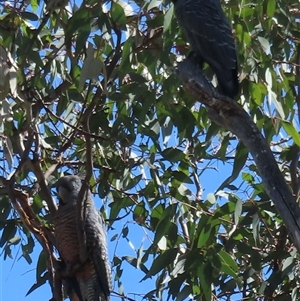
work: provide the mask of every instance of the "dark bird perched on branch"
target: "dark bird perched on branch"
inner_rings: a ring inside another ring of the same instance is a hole
[[[186,38],[190,44],[192,49],[192,54],[202,69],[204,62],[207,62],[217,76],[220,94],[221,93],[232,98],[238,93],[239,84],[237,74],[237,59],[236,46],[233,38],[230,24],[221,7],[219,0],[171,0],[174,3],[176,16]]]
[[[108,301],[111,289],[111,272],[108,259],[106,231],[104,221],[102,217],[95,207],[90,191],[87,191],[82,201],[83,220],[78,220],[79,214],[77,214],[77,200],[82,185],[82,181],[80,177],[73,175],[69,175],[59,179],[56,184],[59,200],[59,207],[56,213],[54,221],[57,247],[61,257],[67,266],[67,270],[72,271],[70,277],[64,279],[67,284],[67,290],[71,295],[72,300],[89,301]],[[82,247],[78,232],[81,226],[84,232],[85,240]],[[87,259],[83,262],[80,261],[80,251],[84,247]]]

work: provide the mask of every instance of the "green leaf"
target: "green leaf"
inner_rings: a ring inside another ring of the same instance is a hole
[[[169,219],[170,218],[164,217],[165,218],[161,220],[158,225],[155,232],[155,238],[153,242],[153,245],[155,245],[159,242],[161,238],[167,234],[171,226],[171,223]]]
[[[178,249],[171,249],[167,250],[161,254],[156,258],[154,260],[151,266],[149,271],[145,277],[141,280],[143,281],[152,276],[158,274],[161,270],[166,268],[172,263],[173,263],[178,253]]]
[[[295,143],[299,146],[300,146],[300,136],[298,132],[293,125],[289,122],[282,120],[281,119],[281,123],[283,126],[288,135],[290,135],[293,139]]]
[[[25,12],[21,12],[20,14],[22,18],[32,21],[38,21],[39,19],[37,15],[33,13],[28,11],[23,11]]]
[[[167,12],[165,13],[164,17],[163,32],[165,33],[169,28],[173,17],[174,5],[171,5]]]
[[[287,257],[284,262],[282,268],[283,275],[287,275],[292,276],[292,279],[291,279],[292,281],[294,277],[291,275],[293,275],[293,270],[295,269],[296,265],[297,265],[296,260],[294,257],[290,256],[291,257]]]
[[[123,7],[117,3],[115,2],[112,3],[111,16],[114,22],[123,26],[127,25],[126,24],[126,18]]]
[[[199,279],[201,279],[200,283],[201,289],[201,295],[203,296],[202,300],[205,301],[210,301],[211,299],[211,285],[210,280],[211,270],[211,266],[209,263],[201,265],[198,269],[198,275]]]
[[[177,180],[182,183],[186,183],[193,184],[193,182],[190,177],[185,174],[185,173],[178,171],[173,171],[172,174],[173,177]]]
[[[148,212],[145,207],[145,203],[144,202],[140,202],[135,208],[133,212],[133,218],[136,222],[140,224],[144,224],[148,216]]]
[[[76,11],[72,17],[70,19],[68,23],[68,25],[66,33],[66,41],[71,40],[72,36],[77,30],[83,26],[86,28],[90,27],[89,23],[89,19],[90,15],[89,10],[85,8],[84,8]],[[80,40],[83,41],[82,37]],[[79,47],[80,49],[82,48],[80,47]]]
[[[185,285],[187,286],[184,286],[184,288],[180,290],[179,294],[177,296],[176,301],[182,301],[187,299],[185,298],[188,298],[191,293],[191,289],[189,285]]]
[[[237,264],[230,255],[226,252],[221,250],[221,251],[218,252],[218,255],[221,261],[221,271],[228,275],[232,276],[233,278],[237,278],[238,276],[239,268]]]
[[[178,149],[172,148],[167,148],[161,153],[164,158],[165,159],[169,161],[174,162],[186,160],[186,156],[183,152]]]
[[[256,241],[259,241],[259,229],[260,227],[259,222],[260,222],[258,214],[254,214],[253,217],[252,225],[253,229],[253,236]]]
[[[273,104],[275,107],[280,117],[280,118],[284,119],[285,117],[284,111],[282,105],[278,100],[277,94],[272,90],[273,84],[272,72],[271,72],[270,68],[267,68],[265,74],[265,78],[268,85],[267,87],[268,89],[268,98],[269,102]]]
[[[151,0],[147,7],[148,12],[149,11],[153,8],[158,7],[162,4],[163,1],[161,0]]]
[[[12,208],[9,199],[7,197],[3,197],[1,198],[0,199],[0,229],[2,229],[3,228],[10,213]]]
[[[237,178],[240,172],[244,166],[246,161],[248,157],[248,151],[247,149],[242,142],[239,142],[236,149],[236,154],[235,154],[233,170],[231,176],[226,179],[217,190],[217,191],[222,190],[231,183]]]
[[[140,263],[139,264],[138,266],[138,260],[136,258],[128,256],[126,256],[121,259],[125,260],[134,267],[137,268],[137,267],[141,269],[146,275],[149,271],[145,265]]]
[[[251,264],[253,268],[257,271],[260,271],[262,262],[261,259],[262,259],[260,253],[256,250],[255,250],[252,248],[249,253],[251,257]]]
[[[126,207],[134,205],[134,203],[132,199],[130,198],[123,198],[118,194],[114,192],[113,193],[115,201],[110,204],[109,206],[111,207],[110,214],[110,219],[112,220],[116,219],[120,211]]]
[[[129,232],[129,229],[127,226],[123,227],[122,232],[122,234],[123,238],[127,237],[127,236]]]
[[[21,241],[21,237],[20,236],[16,236],[8,240],[7,245],[16,245]]]
[[[11,222],[6,224],[2,233],[2,235],[0,241],[0,247],[2,247],[11,239],[15,236],[16,230],[16,225],[13,223]]]
[[[234,221],[236,225],[238,224],[240,216],[241,216],[243,203],[240,199],[237,199],[235,212],[234,213]]]
[[[177,261],[176,261],[174,269],[170,272],[170,275],[175,278],[178,277],[179,274],[184,274],[185,270],[185,264],[186,260],[184,259],[185,258],[181,259]]]
[[[266,54],[269,54],[270,52],[270,45],[268,40],[262,37],[258,36],[257,38],[260,43],[262,47],[262,48]]]
[[[202,229],[199,236],[197,246],[199,248],[203,247],[207,245],[209,241],[213,240],[213,238],[216,233],[216,227],[220,224],[220,220],[212,218],[209,218]]]
[[[43,273],[47,271],[47,257],[44,251],[41,251],[41,252],[38,259],[36,271],[36,279],[38,283],[40,277],[41,277]]]
[[[269,18],[272,18],[275,12],[276,6],[276,0],[268,0],[267,3],[267,13]]]
[[[142,264],[143,252],[144,252],[143,247],[142,245],[138,250],[137,255],[137,262],[136,264],[137,268],[141,268]]]
[[[39,280],[34,284],[33,284],[26,294],[26,296],[27,296],[33,292],[35,290],[43,285],[49,280],[48,277],[48,272],[46,272],[43,276],[39,277]]]
[[[24,257],[28,264],[31,264],[32,262],[32,258],[31,260],[30,254],[31,254],[33,250],[32,248],[33,246],[28,245],[30,244],[25,245],[21,244],[22,252],[22,256]]]

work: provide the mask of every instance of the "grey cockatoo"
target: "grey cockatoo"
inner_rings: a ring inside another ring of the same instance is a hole
[[[239,89],[236,45],[232,34],[232,30],[229,22],[221,7],[219,0],[171,0],[174,4],[176,16],[186,38],[190,44],[193,54],[201,68],[206,61],[217,76],[220,92],[232,98],[237,94]]]
[[[100,213],[95,207],[90,191],[87,192],[82,202],[83,212],[85,212],[83,220],[78,221],[77,206],[77,200],[82,184],[82,180],[79,176],[69,175],[59,179],[56,184],[59,200],[59,206],[54,219],[56,243],[61,257],[67,266],[69,270],[73,270],[71,277],[65,279],[67,286],[67,290],[70,296],[71,300],[86,301],[108,301],[111,289],[111,271],[108,259],[107,242],[106,231],[104,221]],[[82,227],[85,235],[85,242],[83,247],[88,258],[83,262],[80,261],[80,251],[78,231]]]

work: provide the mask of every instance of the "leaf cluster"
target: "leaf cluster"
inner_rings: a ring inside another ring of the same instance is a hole
[[[174,17],[173,6],[160,0],[108,1],[83,0],[73,3],[62,1],[18,0],[0,3],[0,54],[1,58],[0,91],[1,103],[0,122],[2,159],[0,165],[0,243],[5,259],[14,257],[18,247],[26,261],[37,266],[36,281],[29,293],[53,278],[49,265],[55,258],[55,243],[53,239],[53,217],[56,206],[50,193],[51,185],[64,173],[87,173],[90,177],[90,185],[96,200],[103,199],[101,209],[107,220],[110,243],[116,247],[111,255],[115,281],[121,295],[129,293],[123,288],[123,265],[128,262],[127,270],[140,269],[143,274],[142,280],[155,278],[150,292],[140,292],[142,298],[153,300],[171,299],[224,300],[236,299],[297,300],[299,283],[297,254],[294,250],[279,216],[265,192],[255,165],[247,150],[234,135],[210,121],[205,108],[196,103],[181,87],[171,68],[190,51]],[[238,50],[240,79],[240,102],[256,123],[270,144],[280,167],[295,195],[299,195],[299,55],[299,1],[272,0],[250,1],[230,0],[223,7],[232,24]],[[137,248],[132,241],[141,228],[146,242]],[[118,247],[123,241],[134,249],[135,257]],[[43,249],[36,263],[32,258],[38,243]],[[206,66],[205,73],[213,79],[212,71]]]

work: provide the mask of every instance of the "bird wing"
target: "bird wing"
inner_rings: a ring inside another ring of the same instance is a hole
[[[75,209],[72,204],[68,204],[63,206],[60,206],[55,215],[55,233],[57,248],[58,249],[63,261],[62,263],[64,271],[69,263],[73,264],[79,260],[78,248],[79,250],[77,231],[76,227],[73,225],[76,225],[76,220]],[[64,279],[63,283],[67,293],[70,297],[70,301],[83,301],[81,294],[80,289],[79,283],[76,277],[68,277]]]
[[[74,264],[79,260],[79,256],[78,249],[79,248],[78,241],[78,237],[76,225],[76,212],[74,206],[69,204],[64,206],[60,206],[55,215],[55,235],[56,239],[57,247],[62,258],[66,263],[70,263]]]
[[[102,215],[98,212],[94,205],[95,204],[87,204],[87,214],[88,218],[86,220],[85,226],[87,245],[88,256],[93,264],[94,268],[93,278],[96,285],[101,295],[104,295],[105,299],[108,300],[112,285],[111,282],[111,270],[109,264],[107,246],[107,239],[105,225]]]
[[[198,0],[178,0],[175,9],[178,21],[184,32],[194,52],[198,52],[207,63],[214,69],[220,66],[226,69],[237,69],[236,49],[229,21],[224,13],[218,0],[208,0],[204,1]]]

